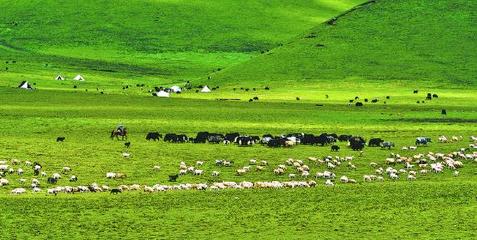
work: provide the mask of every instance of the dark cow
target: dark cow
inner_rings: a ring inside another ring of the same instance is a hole
[[[193,141],[195,143],[206,143],[208,139],[209,135],[209,133],[207,132],[198,132],[196,136]]]
[[[414,90],[413,93],[416,94],[420,91],[418,90]]]
[[[442,109],[441,112],[442,115],[447,115],[447,113],[446,109]]]
[[[340,149],[340,147],[336,145],[332,145],[331,147],[331,151],[338,152]]]
[[[175,175],[171,175],[167,176],[169,177],[169,182],[176,182],[178,177],[180,176],[177,174],[173,174]]]
[[[63,142],[65,139],[65,137],[59,136],[61,137],[57,137],[56,142]]]
[[[361,137],[351,137],[349,140],[349,145],[352,149],[352,150],[356,151],[360,151],[365,147],[366,143],[365,139]]]
[[[147,132],[146,139],[146,140],[151,141],[149,140],[159,141],[162,136],[159,132],[149,132],[148,134]]]
[[[222,134],[217,134],[211,133],[213,134],[209,134],[208,138],[207,136],[207,141],[210,143],[216,143],[216,144],[220,143],[224,141],[224,135]]]
[[[182,134],[177,134],[169,133],[164,136],[164,140],[165,142],[180,143],[184,143],[188,141],[188,137],[186,135]]]
[[[344,142],[349,141],[349,139],[353,136],[351,135],[340,135],[338,138],[338,139],[340,142]]]
[[[395,147],[395,144],[393,142],[385,141],[381,143],[381,148],[385,148],[392,149],[390,148]]]
[[[268,141],[267,146],[270,147],[274,148],[283,147],[285,146],[285,142],[287,141],[286,138],[282,138],[279,137],[275,138],[274,138]]]
[[[227,133],[226,135],[225,133],[224,140],[230,143],[234,143],[236,140],[240,135],[239,133]]]
[[[417,137],[415,143],[415,145],[426,145],[431,142],[432,142],[431,139],[432,138],[426,137]]]
[[[122,193],[122,190],[117,188],[113,188],[112,190],[111,188],[110,194],[115,194]]]
[[[360,102],[356,102],[355,106],[358,107],[362,107],[363,105],[364,104]]]
[[[125,142],[124,145],[126,148],[130,148],[131,142],[127,141],[129,142]]]
[[[385,141],[380,138],[373,138],[371,139],[370,140],[368,144],[369,147],[377,147],[381,145],[381,143],[382,143]]]
[[[58,180],[56,178],[50,177],[47,179],[47,182],[50,184],[56,184]]]
[[[375,103],[376,103],[380,100],[377,99],[374,99],[370,102]]]
[[[432,100],[432,94],[431,93],[427,93],[426,100]]]
[[[434,98],[438,98],[438,95],[437,94],[433,94],[432,97]]]
[[[236,143],[240,146],[250,146],[254,144],[255,142],[252,137],[246,136],[240,136],[239,138],[238,136]]]

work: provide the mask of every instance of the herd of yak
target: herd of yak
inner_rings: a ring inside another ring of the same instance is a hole
[[[193,139],[184,134],[167,133],[164,136],[158,132],[149,132],[146,136],[146,140],[160,141],[162,137],[165,142],[176,143],[184,143],[188,142],[193,143],[213,143],[236,144],[239,146],[250,146],[254,144],[261,144],[272,148],[285,147],[290,147],[298,144],[309,145],[319,145],[323,146],[328,145],[332,145],[330,150],[339,151],[339,146],[335,145],[336,141],[344,142],[348,142],[351,149],[358,151],[362,150],[366,145],[366,141],[363,137],[348,135],[342,135],[323,133],[318,135],[303,133],[293,133],[285,135],[275,136],[270,134],[266,134],[261,137],[257,136],[245,136],[238,133],[229,133],[225,134],[204,132],[199,132]],[[379,138],[374,138],[369,141],[368,146],[388,148],[394,147],[393,142],[387,142]]]

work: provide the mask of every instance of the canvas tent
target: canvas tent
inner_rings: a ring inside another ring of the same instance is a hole
[[[201,91],[203,93],[207,93],[211,92],[211,91],[208,86],[204,86]]]
[[[18,87],[18,88],[25,89],[32,89],[31,85],[26,81],[23,81]]]
[[[65,80],[65,78],[63,76],[59,75],[54,79],[57,80]]]
[[[172,92],[177,93],[178,93],[182,92],[182,89],[178,86],[173,86],[170,88]]]
[[[73,80],[80,81],[84,81],[85,80],[81,75],[77,75]]]
[[[170,97],[170,94],[169,93],[162,90],[155,93],[155,95],[159,97]]]

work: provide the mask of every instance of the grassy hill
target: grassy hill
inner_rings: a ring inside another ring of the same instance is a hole
[[[475,29],[477,2],[462,0],[453,1],[439,0],[395,0],[397,1],[381,0],[366,4],[337,18],[336,21],[320,24],[306,34],[266,54],[218,73],[213,77],[218,81],[263,81],[281,81],[342,79],[385,80],[435,81],[439,84],[450,83],[454,87],[463,87],[477,84],[477,27]]]
[[[221,1],[141,1],[137,0],[127,1],[16,1],[0,0],[2,8],[0,15],[0,77],[9,79],[50,77],[58,73],[73,74],[79,72],[90,75],[104,75],[108,78],[148,77],[165,78],[193,78],[205,75],[210,72],[247,60],[251,57],[276,46],[332,16],[353,6],[363,0],[317,1],[305,0],[292,2],[280,0],[240,1],[227,0]]]

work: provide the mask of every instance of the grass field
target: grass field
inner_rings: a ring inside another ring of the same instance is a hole
[[[0,12],[0,160],[18,159],[23,162],[13,168],[26,170],[24,175],[7,174],[10,185],[0,187],[0,235],[10,239],[137,239],[141,238],[168,239],[476,239],[477,161],[464,160],[457,177],[450,168],[439,174],[418,174],[416,181],[408,181],[404,172],[397,181],[363,182],[363,175],[374,174],[371,161],[385,167],[384,161],[392,152],[407,156],[430,152],[450,153],[470,146],[469,135],[477,136],[477,91],[475,87],[476,65],[473,21],[475,4],[465,1],[379,1],[343,16],[332,26],[320,23],[364,1],[247,1],[240,5],[235,1],[124,1],[121,7],[108,1],[54,2],[0,1],[7,11]],[[326,187],[322,178],[314,188],[201,191],[190,190],[147,193],[142,190],[113,195],[108,192],[48,195],[46,189],[55,187],[40,177],[42,193],[10,194],[12,189],[29,185],[34,173],[23,161],[39,161],[49,176],[67,166],[73,169],[56,184],[77,186],[95,183],[111,186],[169,184],[168,175],[178,172],[180,161],[193,166],[197,160],[204,161],[202,176],[187,175],[179,177],[178,183],[209,183],[225,181],[289,181],[288,173],[298,173],[290,168],[283,176],[274,175],[273,169],[290,158],[303,160],[310,168],[311,175],[328,169],[307,158],[328,156],[353,156],[356,170],[343,165],[333,170],[337,176],[335,187]],[[329,146],[297,146],[289,148],[269,148],[258,144],[250,147],[239,147],[235,145],[150,142],[145,140],[146,132],[183,133],[193,138],[198,131],[225,133],[236,132],[249,135],[282,134],[297,132],[350,134],[369,138],[378,137],[395,142],[396,148],[389,150],[367,147],[362,153],[350,150],[343,142],[339,153],[331,152]],[[156,86],[183,85],[186,80],[219,88],[208,94],[195,92],[195,88],[167,99],[151,97],[149,90]],[[131,147],[126,149],[123,141],[111,140],[109,134],[120,122],[129,128]],[[249,159],[266,160],[270,165],[262,172],[253,170],[242,176],[236,176],[236,170],[249,164]],[[413,152],[400,149],[404,146],[413,146],[417,136],[431,136],[434,142]],[[463,136],[463,140],[447,143],[437,143],[440,135]],[[35,84],[33,91],[16,89],[23,79]],[[127,178],[114,180],[105,178],[106,172],[123,172]],[[234,167],[215,166],[215,159],[234,160]],[[356,179],[358,184],[342,184],[338,179],[344,175]],[[359,108],[348,103],[358,95],[365,106]],[[86,81],[76,82],[69,80],[78,73],[84,74]],[[60,73],[69,77],[65,82],[52,80]],[[438,98],[425,101],[426,93],[438,94]],[[69,183],[69,175],[78,175],[78,183]],[[59,143],[55,141],[58,136],[66,136],[66,141]],[[376,103],[365,103],[364,98],[380,100]],[[325,43],[325,48],[316,49],[316,43]],[[237,101],[218,101],[222,98],[241,99]],[[212,171],[219,171],[221,176],[213,177]],[[123,152],[129,152],[132,156],[124,159]],[[155,165],[162,167],[160,171],[152,170]],[[442,108],[448,111],[446,116],[441,115]],[[258,101],[248,102],[257,95]]]

